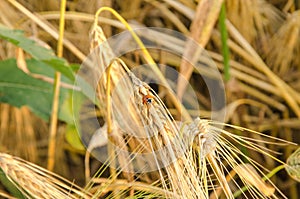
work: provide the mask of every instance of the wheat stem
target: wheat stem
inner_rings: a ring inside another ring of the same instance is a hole
[[[127,29],[128,29],[135,40],[140,47],[143,53],[145,59],[152,67],[154,71],[158,77],[167,88],[169,88],[169,93],[168,93],[171,99],[178,111],[182,113],[183,118],[188,121],[192,121],[192,119],[188,112],[185,108],[180,102],[173,91],[172,90],[165,78],[149,53],[143,43],[137,35],[123,17],[118,14],[115,10],[109,7],[102,7],[97,11],[95,15],[94,26],[96,27],[98,22],[98,18],[101,12],[106,11],[108,11],[112,13],[120,22],[124,24]]]
[[[10,3],[21,12],[24,14],[48,33],[55,39],[59,39],[59,35],[56,30],[47,23],[41,17],[36,14],[31,13],[31,12],[22,5],[15,0],[6,0]],[[86,57],[73,43],[66,39],[64,39],[63,42],[66,47],[77,57],[82,61],[86,59]]]
[[[47,167],[49,171],[53,170],[55,163],[55,149],[56,141],[57,127],[58,117],[59,101],[60,85],[61,79],[61,75],[60,71],[55,73],[54,86],[54,92],[52,110],[51,114],[50,129],[49,143],[48,154],[48,158]],[[62,57],[63,53],[63,45],[64,27],[65,23],[64,22],[64,17],[66,4],[66,0],[62,0],[61,2],[60,9],[60,16],[59,33],[57,51],[57,55],[58,57]]]
[[[109,139],[113,139],[112,138],[111,134],[113,130],[112,127],[111,105],[111,98],[110,94],[111,90],[111,69],[114,61],[112,61],[108,67],[107,70],[107,76],[106,89],[107,87],[106,94],[106,108],[107,114],[106,118],[107,126],[107,134]],[[115,159],[116,159],[116,155],[113,147],[113,143],[112,142],[108,142],[108,153],[111,160],[110,163],[110,172],[113,182],[116,178],[117,180],[117,173],[115,168],[116,164]],[[119,198],[117,192],[117,190],[114,190],[113,193],[114,197],[118,199]]]
[[[215,159],[212,154],[208,154],[207,157],[208,160],[210,164],[213,169],[213,171],[217,177],[222,187],[227,198],[233,198],[233,195],[227,181],[226,180],[224,174],[221,170]]]

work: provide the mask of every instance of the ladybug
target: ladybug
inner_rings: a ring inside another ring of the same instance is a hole
[[[144,95],[142,101],[143,99],[143,104],[151,104],[153,102],[154,98],[154,96],[150,95]]]

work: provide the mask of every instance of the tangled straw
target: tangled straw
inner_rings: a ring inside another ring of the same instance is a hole
[[[98,73],[97,91],[98,99],[105,108],[105,116],[109,143],[113,145],[110,157],[109,166],[125,173],[132,173],[126,177],[129,182],[138,179],[143,180],[144,178],[136,174],[143,173],[146,177],[145,171],[157,171],[162,187],[168,191],[165,197],[170,198],[175,196],[189,198],[218,198],[222,193],[228,198],[233,198],[239,194],[246,198],[277,198],[275,190],[282,196],[284,196],[269,179],[265,183],[260,176],[265,176],[263,167],[242,152],[239,147],[255,151],[282,163],[270,154],[272,152],[265,146],[274,143],[274,141],[286,144],[283,140],[266,136],[260,133],[239,127],[214,122],[198,118],[182,126],[178,126],[162,101],[153,89],[146,83],[142,81],[131,72],[123,61],[116,57],[108,44],[101,28],[95,23],[91,32],[92,37],[91,50],[95,53],[92,62],[96,67],[92,68]],[[220,128],[215,125],[222,125],[242,131],[247,131],[268,140],[265,141],[244,136],[238,136]],[[107,8],[102,8],[97,12],[96,17],[104,10],[112,10]],[[114,172],[110,173],[116,178],[121,172]],[[238,193],[234,190],[248,190],[247,194],[243,192]],[[141,41],[138,37],[135,41]],[[134,196],[133,191],[129,195]],[[147,49],[142,48],[143,52]]]

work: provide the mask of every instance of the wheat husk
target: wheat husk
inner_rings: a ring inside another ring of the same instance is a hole
[[[29,198],[66,198],[83,198],[87,199],[92,197],[90,195],[73,183],[72,183],[45,169],[27,161],[21,159],[4,153],[0,153],[0,167],[8,179],[21,191],[23,195]]]

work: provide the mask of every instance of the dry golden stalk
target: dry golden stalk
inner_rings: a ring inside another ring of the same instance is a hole
[[[264,167],[243,153],[238,147],[240,146],[245,148],[248,150],[252,150],[272,158],[277,161],[285,164],[270,154],[271,150],[265,147],[260,145],[260,143],[269,144],[288,144],[288,142],[286,141],[243,128],[230,125],[217,123],[197,118],[194,122],[184,127],[184,133],[192,134],[193,146],[193,150],[199,159],[199,168],[201,172],[199,177],[203,183],[210,183],[211,184],[205,184],[206,187],[214,187],[215,185],[214,179],[209,179],[209,182],[207,182],[207,176],[209,176],[209,169],[211,169],[215,175],[215,179],[219,182],[227,198],[233,198],[232,187],[236,187],[238,189],[242,189],[242,187],[246,186],[251,197],[252,198],[266,198],[270,197],[277,198],[275,194],[275,189],[283,197],[285,197],[271,181],[267,180],[271,185],[266,184],[259,176],[265,176],[263,171]],[[247,131],[250,133],[255,133],[265,140],[258,140],[248,137],[235,135],[213,125],[222,125],[242,131]],[[234,175],[230,171],[234,170],[238,177],[238,180],[233,179]],[[224,176],[229,175],[232,181],[230,184]],[[221,194],[213,188],[213,190],[211,194]],[[211,166],[207,167],[206,162]],[[245,164],[245,160],[250,163]],[[244,193],[244,197],[248,196]],[[237,182],[240,180],[241,183]]]
[[[123,97],[123,92],[131,88],[127,86],[131,84],[128,78],[125,71],[121,65],[118,62],[114,61],[115,57],[116,57],[113,52],[109,45],[101,27],[94,25],[90,31],[91,43],[89,62],[90,60],[92,65],[91,71],[91,75],[94,75],[93,81],[94,80],[96,81],[92,83],[97,87],[98,96],[100,104],[106,107],[106,92],[107,78],[106,71],[110,66],[111,90],[113,92],[117,92],[116,96]],[[122,83],[124,84],[119,84],[121,80],[126,82]],[[120,88],[115,90],[117,84]]]
[[[107,124],[107,132],[109,141],[108,145],[110,160],[110,168],[111,174],[115,179],[119,173],[114,169],[119,169],[129,182],[134,181],[134,173],[131,160],[128,153],[129,149],[124,138],[124,134],[120,128],[115,124],[116,114],[111,115],[111,110],[112,110],[121,105],[131,105],[127,100],[126,91],[130,91],[130,81],[123,67],[115,59],[116,57],[113,52],[108,43],[101,27],[94,24],[90,32],[91,38],[91,55],[90,53],[91,62],[96,66],[92,69],[96,85],[98,97],[100,103],[106,111],[104,113]],[[135,121],[137,117],[135,112],[133,111],[128,113],[131,120]],[[110,94],[113,98],[113,102],[111,103]],[[133,195],[133,191],[131,191],[129,195]]]
[[[30,12],[30,11],[21,4],[18,2],[14,0],[8,0],[8,2],[27,17],[29,18],[53,37],[53,38],[58,39],[59,35],[57,31],[50,24],[41,17],[35,13]],[[75,56],[76,56],[81,60],[85,60],[86,56],[71,42],[70,41],[65,39],[63,42],[66,47],[71,51],[73,52]],[[37,4],[42,5],[40,2]]]
[[[57,198],[71,198],[75,199],[80,198],[86,199],[92,197],[86,192],[74,184],[51,172],[43,168],[29,162],[16,157],[14,157],[4,153],[0,153],[0,167],[3,171],[9,180],[21,191],[23,195],[29,198],[43,198],[48,199]]]
[[[7,104],[0,104],[0,147],[1,151],[10,151],[14,154],[24,158],[32,162],[36,162],[38,156],[37,152],[36,135],[34,130],[33,121],[34,117],[30,113],[29,109],[26,107],[19,108],[13,107]]]
[[[286,22],[282,25],[278,31],[273,37],[271,41],[268,49],[267,58],[267,62],[272,68],[274,72],[278,73],[281,77],[286,75],[290,77],[290,73],[294,73],[295,70],[299,70],[300,60],[299,62],[300,44],[300,11],[298,10],[288,16]],[[285,50],[282,50],[283,45]]]
[[[150,87],[150,86],[138,79],[133,73],[129,72],[129,75],[132,81],[133,87],[133,96],[136,108],[139,113],[139,115],[142,126],[140,126],[139,131],[143,133],[144,139],[142,139],[143,146],[146,152],[150,153],[152,155],[147,158],[148,164],[153,163],[159,171],[162,183],[165,189],[169,186],[174,194],[189,198],[207,198],[204,193],[203,188],[199,182],[195,165],[192,159],[186,153],[187,147],[187,143],[180,134],[180,130],[175,123],[172,117],[161,100],[157,95]],[[162,174],[163,169],[166,173],[166,178]],[[168,182],[165,182],[167,177]],[[166,197],[170,197],[167,194]]]
[[[284,18],[284,14],[269,2],[264,0],[253,0],[249,1],[237,0],[225,0],[227,10],[227,14],[228,18],[251,45],[254,46],[257,51],[265,53],[268,48],[270,43],[269,38],[280,26]]]
[[[248,60],[254,67],[266,75],[270,80],[280,91],[281,96],[282,96],[287,103],[297,116],[300,118],[299,95],[293,88],[281,79],[269,68],[258,54],[252,47],[245,39],[230,22],[231,21],[226,21],[227,28],[230,35],[234,37],[234,39],[244,48],[239,48],[239,50],[235,52],[239,54],[244,58]],[[237,45],[233,43],[231,47],[235,46],[236,47]]]
[[[106,178],[96,178],[91,180],[96,184],[100,184],[98,187],[98,185],[92,188],[91,191],[92,193],[99,189],[103,184],[110,184],[103,190],[103,194],[105,194],[116,189],[123,190],[125,191],[132,187],[135,190],[140,194],[145,193],[151,193],[151,197],[148,198],[164,198],[165,195],[170,195],[174,199],[180,199],[181,197],[159,187],[158,188],[156,183],[150,184],[139,182],[132,182],[128,183],[126,180],[120,179],[117,180],[113,183],[107,182],[110,180]],[[140,195],[136,195],[137,198]]]
[[[11,196],[10,195],[6,193],[1,190],[0,191],[0,196],[7,199],[17,199],[15,197]]]
[[[203,0],[198,3],[195,16],[193,20],[190,28],[191,34],[191,38],[199,43],[199,44],[203,49],[209,40],[212,31],[215,23],[217,20],[223,0]],[[186,60],[195,60],[195,57],[198,56],[195,50],[200,50],[193,48],[193,41],[187,43],[180,66],[180,74],[183,76],[179,76],[177,87],[177,90],[179,99],[182,99],[185,89],[186,91],[187,81],[185,80],[189,80],[192,74],[194,68],[193,63],[190,63]]]
[[[257,171],[260,175],[264,175],[259,164],[242,153],[235,145],[239,145],[247,148],[255,150],[269,157],[276,159],[267,152],[271,151],[255,142],[260,142],[267,144],[271,142],[255,140],[250,138],[234,135],[226,131],[211,125],[210,121],[197,119],[186,128],[181,131],[175,123],[171,115],[161,100],[150,87],[150,86],[138,79],[133,73],[128,70],[126,65],[120,60],[116,60],[108,44],[101,43],[100,48],[95,50],[102,50],[97,58],[99,59],[96,63],[100,63],[103,76],[99,83],[98,92],[100,101],[105,102],[106,96],[106,84],[107,78],[104,66],[111,65],[110,75],[112,88],[111,97],[113,127],[121,129],[117,133],[122,142],[116,138],[112,138],[112,143],[118,147],[130,151],[132,158],[128,164],[133,163],[134,171],[138,171],[143,172],[153,168],[157,170],[160,176],[162,186],[177,195],[188,198],[208,198],[208,193],[212,189],[211,194],[218,193],[215,191],[216,181],[221,185],[227,198],[233,198],[232,186],[240,190],[245,184],[248,189],[249,194],[255,198],[276,197],[273,190],[278,189],[274,186],[265,191],[266,186],[262,182],[259,176],[248,167],[247,167],[242,159],[246,159]],[[99,34],[97,39],[94,40],[98,47],[100,41],[105,42],[105,38],[99,27],[94,27],[94,38],[97,38],[95,33]],[[235,169],[239,180],[233,180],[229,183],[225,176]],[[240,170],[249,172],[249,175],[242,175]],[[241,130],[245,129],[228,125],[227,126]],[[189,147],[193,140],[194,147]],[[167,193],[166,198],[172,198]],[[199,153],[196,156],[194,149]],[[123,164],[120,169],[125,169]],[[116,152],[117,156],[122,153]],[[142,163],[145,168],[141,167],[141,161]],[[127,157],[123,162],[128,161]],[[264,136],[256,132],[259,136]],[[221,162],[223,158],[226,162]],[[205,165],[208,162],[210,166]],[[212,169],[213,173],[209,173]],[[277,141],[280,139],[273,139]]]
[[[234,170],[238,175],[241,179],[243,179],[246,183],[255,187],[259,187],[258,189],[266,196],[271,196],[274,194],[275,190],[275,188],[265,183],[260,177],[260,176],[253,166],[250,164],[242,164],[244,165],[239,165],[239,166],[234,168]]]
[[[136,171],[159,171],[160,177],[163,185],[165,189],[171,189],[175,194],[191,198],[206,198],[197,178],[197,173],[193,166],[193,162],[184,154],[185,148],[185,144],[180,136],[179,130],[165,106],[156,94],[147,84],[141,81],[131,72],[126,73],[123,68],[127,68],[125,64],[120,60],[116,60],[112,52],[100,27],[94,26],[91,31],[92,39],[92,49],[96,54],[94,62],[97,66],[98,73],[103,74],[98,84],[98,99],[105,104],[106,102],[106,84],[107,80],[105,66],[110,66],[111,89],[112,119],[115,130],[118,125],[121,130],[116,133],[119,138],[123,139],[123,144],[115,137],[110,137],[113,144],[132,153],[132,161]],[[116,151],[119,161],[128,161],[128,157],[124,157],[124,152],[123,154]],[[121,170],[128,170],[125,165],[120,163]],[[127,137],[128,145],[125,145],[124,138]],[[167,172],[168,183],[166,180],[164,172]],[[125,164],[131,164],[129,161]]]

